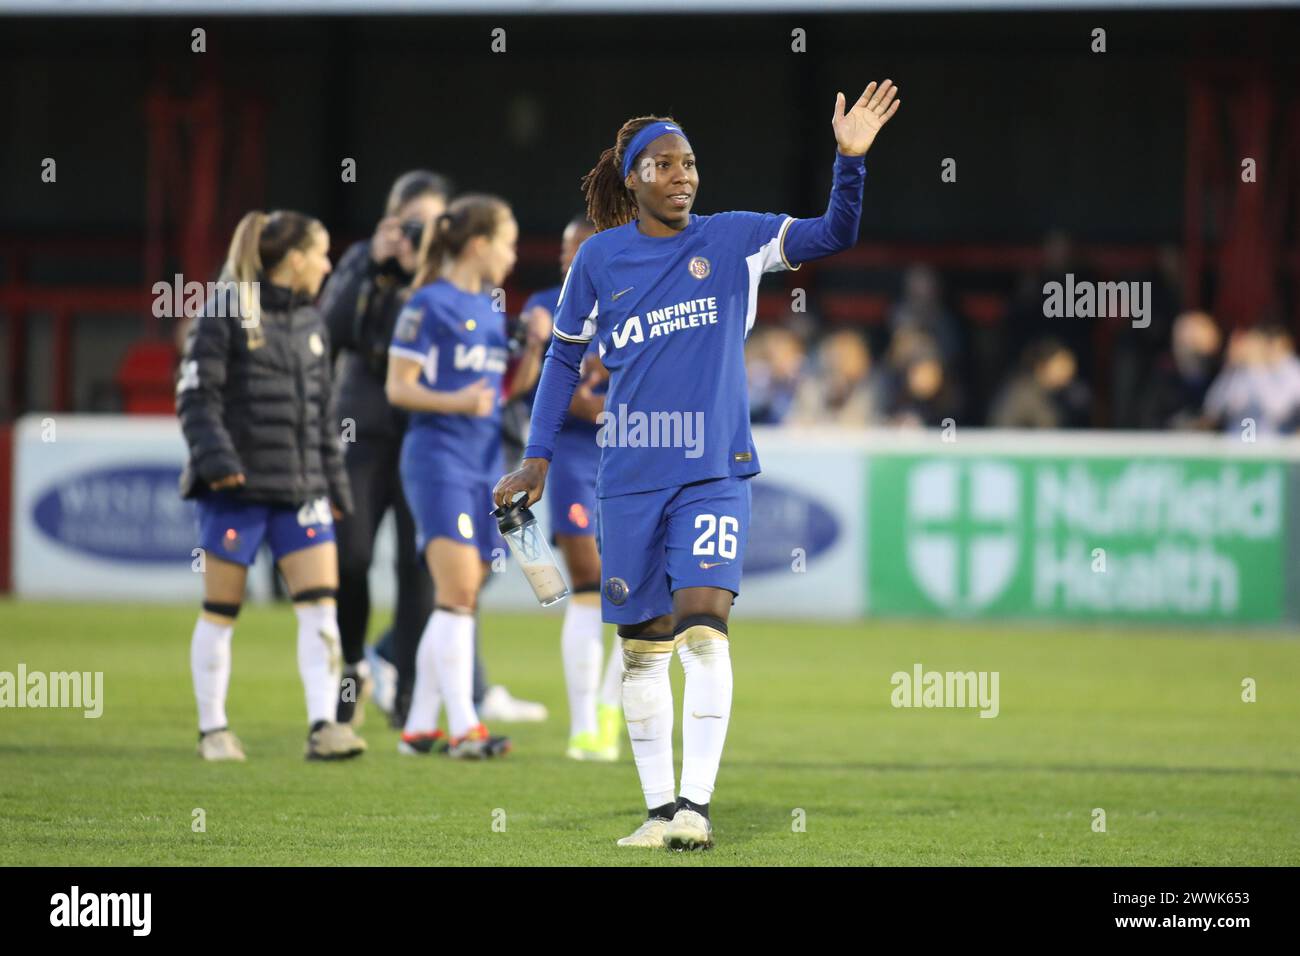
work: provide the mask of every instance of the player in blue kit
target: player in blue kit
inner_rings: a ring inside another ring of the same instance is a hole
[[[727,621],[740,584],[750,514],[749,478],[760,471],[751,433],[742,346],[755,320],[760,276],[849,248],[857,239],[865,174],[864,155],[901,103],[890,80],[870,84],[848,111],[840,93],[831,120],[838,147],[829,209],[815,220],[740,211],[703,216],[690,213],[701,181],[688,137],[672,118],[642,117],[627,122],[584,181],[590,217],[600,231],[582,246],[565,278],[521,468],[499,480],[493,494],[499,505],[526,491],[529,504],[540,498],[584,354],[593,338],[611,375],[599,439],[603,445],[597,484],[604,620],[617,624],[624,651],[623,709],[649,818],[619,845],[703,849],[714,841],[708,812],[729,720],[733,686]],[[672,747],[673,701],[667,666],[676,648],[685,673],[681,787],[675,789]]]
[[[556,437],[554,464],[548,476],[547,495],[551,529],[568,569],[572,587],[561,630],[562,659],[570,710],[570,736],[566,754],[574,760],[611,761],[618,759],[621,731],[621,654],[611,652],[602,675],[603,631],[600,603],[600,559],[596,541],[596,476],[599,460],[597,418],[603,410],[608,373],[600,361],[594,338],[582,360],[581,381],[570,403],[569,413]],[[572,220],[563,233],[560,258],[561,276],[567,273],[579,248],[596,230],[585,214]],[[526,302],[522,314],[541,308],[551,317],[559,306],[560,285],[534,294]]]
[[[433,578],[436,604],[419,643],[412,700],[400,746],[406,753],[428,753],[446,746],[450,757],[482,758],[507,753],[509,740],[491,736],[476,714],[472,691],[477,596],[488,574],[494,548],[503,546],[491,513],[491,478],[500,471],[500,396],[508,355],[504,312],[495,308],[491,290],[499,287],[515,263],[518,228],[507,204],[493,196],[467,195],[455,200],[426,237],[414,293],[395,323],[385,392],[391,404],[412,412],[400,454],[401,480],[417,526],[417,546]],[[530,382],[540,361],[541,342],[528,343],[514,378]],[[446,704],[450,740],[437,727],[438,709]]]

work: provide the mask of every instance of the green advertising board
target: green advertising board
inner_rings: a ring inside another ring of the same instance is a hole
[[[1202,622],[1276,622],[1295,617],[1288,582],[1290,532],[1287,509],[1294,464],[1278,460],[1195,457],[1021,456],[1019,455],[871,454],[866,471],[867,606],[869,613],[961,617],[1059,617]]]

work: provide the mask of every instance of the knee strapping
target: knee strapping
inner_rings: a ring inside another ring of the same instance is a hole
[[[456,606],[441,604],[435,604],[435,610],[462,616],[475,616],[475,609],[472,607]]]
[[[601,589],[599,583],[589,583],[591,584],[575,585],[572,591],[570,599],[572,603],[589,606],[599,606],[601,601],[600,591]]]
[[[238,615],[241,608],[241,602],[227,603],[208,601],[202,602],[202,609],[209,613],[235,619]]]
[[[706,666],[719,657],[729,654],[729,640],[725,623],[718,618],[707,615],[693,615],[681,621],[675,633],[674,645],[685,666],[690,662],[698,661]]]
[[[671,638],[666,636],[659,639],[623,639],[623,703],[626,720],[631,724],[651,719],[662,713],[666,706],[671,713],[671,685],[668,672],[673,644]]]
[[[295,604],[317,603],[325,600],[334,601],[337,596],[337,589],[330,587],[318,587],[303,590],[291,596],[291,601]]]

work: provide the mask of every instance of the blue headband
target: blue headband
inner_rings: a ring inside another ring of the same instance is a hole
[[[686,134],[680,127],[675,124],[667,122],[656,122],[645,127],[637,133],[625,151],[622,173],[624,180],[631,171],[632,166],[636,158],[653,140],[666,133],[674,133],[685,138]]]

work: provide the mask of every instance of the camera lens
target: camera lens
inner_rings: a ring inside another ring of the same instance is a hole
[[[420,220],[409,220],[402,223],[401,230],[412,246],[418,249],[420,244],[424,228],[424,223]]]

